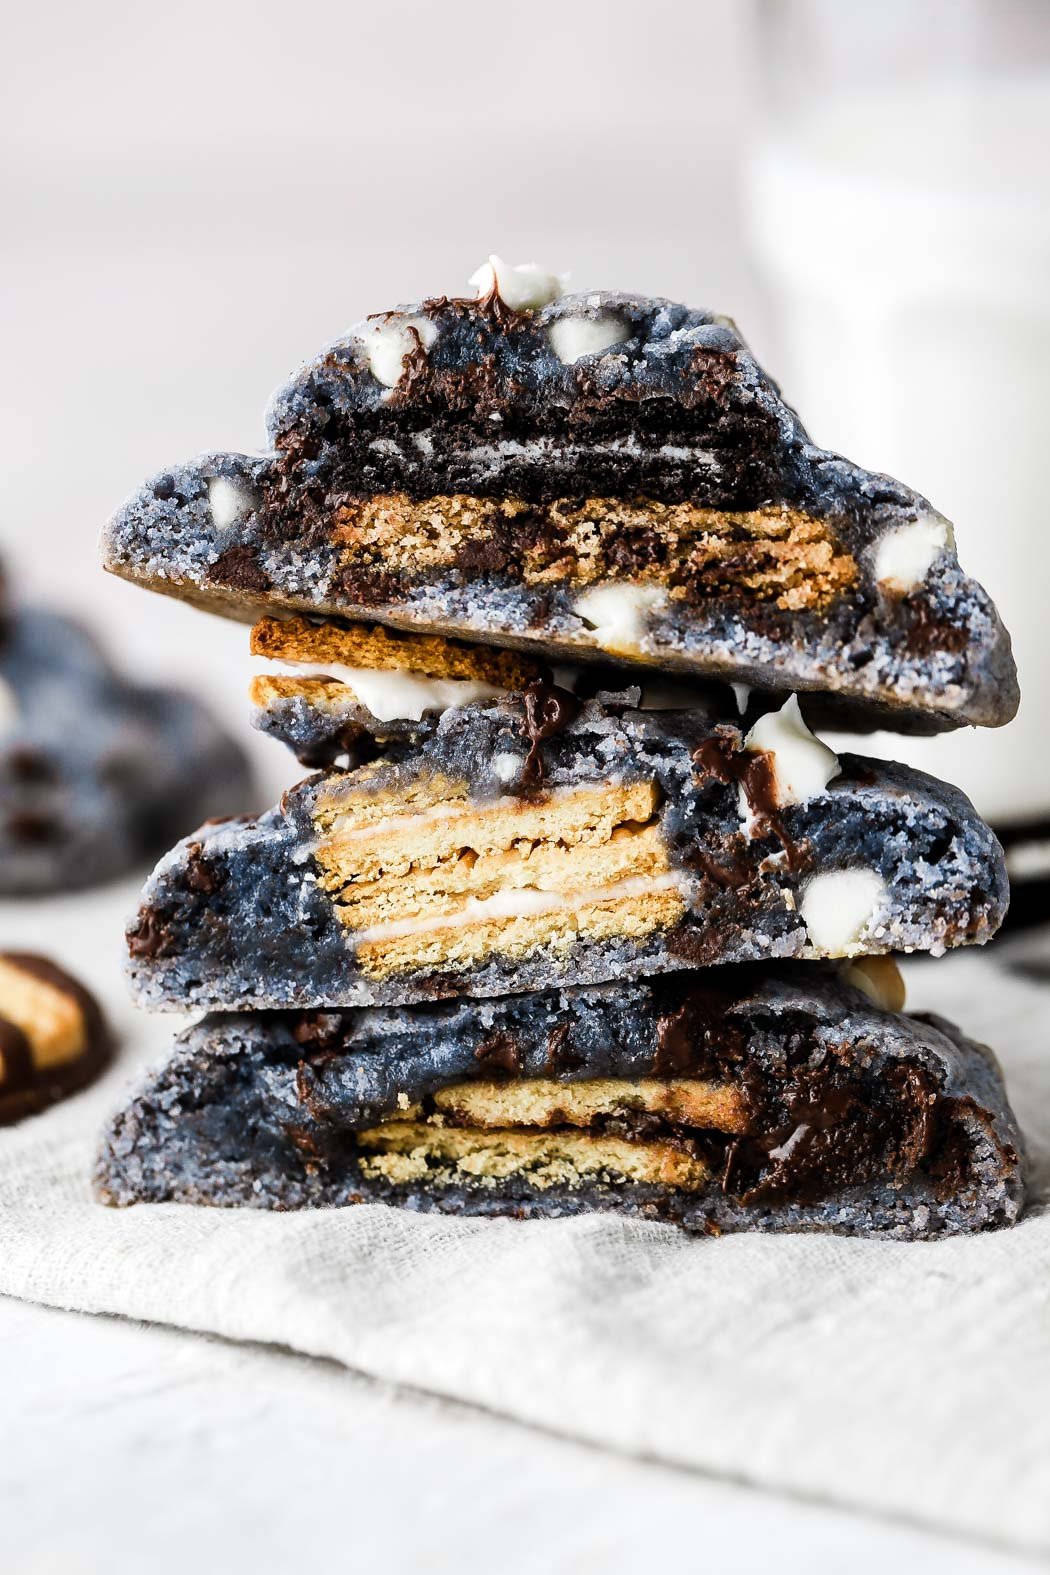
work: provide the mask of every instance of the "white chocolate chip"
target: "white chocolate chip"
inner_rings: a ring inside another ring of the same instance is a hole
[[[214,525],[218,531],[228,530],[240,517],[252,510],[255,501],[251,493],[223,476],[214,476],[208,482],[208,500]]]
[[[904,980],[893,957],[882,955],[855,958],[843,970],[843,977],[846,983],[861,991],[880,1009],[896,1012],[902,1011],[905,1005],[906,996]]]
[[[597,317],[565,316],[550,324],[548,335],[553,352],[563,364],[573,364],[583,357],[598,354],[630,338],[631,330],[623,319],[613,314]]]
[[[492,761],[493,774],[503,783],[508,783],[518,775],[522,762],[520,757],[510,752],[506,752],[495,755]]]
[[[355,336],[364,348],[370,372],[387,389],[395,388],[403,376],[405,359],[421,345],[424,351],[429,351],[437,337],[437,326],[427,318],[419,317],[399,318],[391,317],[367,323]]]
[[[877,583],[903,592],[911,590],[923,582],[939,553],[947,547],[954,548],[954,533],[948,520],[936,513],[931,513],[886,533],[877,543],[874,561],[874,572]]]
[[[488,296],[494,288],[502,301],[513,310],[524,311],[537,309],[557,299],[563,292],[562,279],[556,275],[544,272],[534,263],[511,266],[495,255],[490,255],[489,259],[470,276],[469,284],[475,288],[478,300]]]
[[[864,867],[822,873],[814,876],[804,885],[799,909],[813,949],[828,956],[847,956],[857,951],[885,896],[885,883],[876,871]]]
[[[646,633],[646,614],[665,600],[665,593],[659,587],[626,583],[597,585],[584,593],[573,605],[575,612],[592,627],[594,643],[611,652],[631,653],[638,650]]]
[[[776,802],[781,806],[803,803],[823,792],[829,782],[842,770],[836,754],[812,734],[802,717],[797,696],[791,695],[779,711],[766,713],[754,725],[746,737],[745,750],[766,752],[771,756],[774,776]]]
[[[795,1148],[809,1130],[809,1123],[802,1122],[798,1124],[784,1143],[774,1148],[769,1150],[769,1158],[777,1161],[789,1159]]]

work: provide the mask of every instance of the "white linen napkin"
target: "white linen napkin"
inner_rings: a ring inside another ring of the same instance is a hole
[[[477,1221],[419,1216],[378,1205],[283,1214],[156,1205],[113,1211],[93,1202],[88,1181],[98,1132],[146,1052],[156,1059],[178,1023],[137,1017],[123,1002],[117,971],[120,912],[129,894],[119,889],[96,899],[38,907],[27,937],[24,909],[14,936],[11,905],[0,906],[0,944],[44,942],[106,995],[125,1034],[125,1058],[97,1089],[0,1135],[0,1292],[65,1308],[117,1314],[291,1348],[614,1449],[1030,1549],[1050,1549],[1050,938],[912,966],[909,1004],[942,1011],[999,1052],[1033,1161],[1030,1210],[1015,1230],[924,1245],[815,1236],[688,1238],[669,1226],[594,1216],[562,1221]],[[1045,983],[1036,977],[1040,955],[1049,961]]]

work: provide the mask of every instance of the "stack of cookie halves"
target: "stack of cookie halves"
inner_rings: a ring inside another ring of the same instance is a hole
[[[984,943],[998,929],[1008,900],[1003,857],[994,836],[957,789],[895,763],[832,752],[810,727],[927,731],[1009,721],[1018,697],[1008,637],[986,593],[959,568],[950,524],[909,488],[817,448],[727,320],[658,299],[607,293],[563,295],[554,276],[489,260],[470,299],[439,298],[372,317],[302,369],[271,403],[264,456],[213,453],[157,477],[127,503],[104,534],[106,567],[143,585],[253,623],[255,722],[315,770],[266,815],[206,825],[157,866],[128,934],[132,990],[147,1009],[206,1012],[105,1133],[96,1184],[107,1203],[164,1200],[277,1208],[369,1202],[519,1218],[611,1209],[702,1230],[836,1230],[914,1238],[1011,1224],[1023,1204],[1020,1141],[993,1055],[943,1019],[906,1014],[894,954]]]

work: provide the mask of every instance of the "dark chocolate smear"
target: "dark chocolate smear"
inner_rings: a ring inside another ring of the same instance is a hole
[[[145,906],[140,909],[135,925],[128,933],[127,941],[129,954],[133,957],[150,960],[167,955],[173,939],[167,918],[154,907]]]
[[[715,728],[711,736],[702,742],[692,754],[701,781],[709,777],[726,784],[741,787],[753,814],[763,827],[781,842],[789,870],[797,871],[805,865],[804,855],[785,827],[776,795],[776,779],[772,756],[766,751],[744,749],[741,732],[730,724],[724,724]]]
[[[556,1076],[568,1074],[581,1068],[585,1063],[585,1058],[571,1045],[571,1031],[568,1023],[560,1023],[551,1030],[547,1040],[546,1063],[552,1075]]]
[[[543,786],[545,775],[541,744],[558,734],[573,722],[581,709],[581,702],[569,691],[539,678],[525,689],[523,697],[525,728],[530,745],[521,776],[521,784],[526,790],[535,791]]]

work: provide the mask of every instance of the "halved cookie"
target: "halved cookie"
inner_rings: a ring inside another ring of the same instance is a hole
[[[523,693],[455,709],[419,741],[349,772],[306,780],[265,816],[203,829],[164,859],[149,882],[129,937],[132,985],[143,1004],[171,1009],[350,1005],[421,1000],[457,992],[488,995],[776,956],[816,957],[981,943],[996,930],[1008,893],[1001,852],[992,834],[957,790],[900,766],[832,753],[806,730],[793,700],[748,733],[696,711],[641,712],[600,696],[587,702],[555,686],[536,684]]]
[[[877,980],[867,971],[815,965],[728,969],[496,1000],[368,1011],[213,1016],[179,1036],[173,1056],[111,1122],[95,1176],[103,1202],[169,1201],[276,1208],[383,1201],[415,1209],[526,1217],[612,1210],[675,1222],[691,1230],[825,1230],[915,1238],[975,1230],[1015,1222],[1023,1200],[1019,1137],[994,1058],[943,1020],[897,1014],[892,963]]]
[[[778,691],[822,691],[839,698],[859,717],[922,730],[1008,722],[1019,698],[1008,638],[986,593],[960,570],[950,524],[913,490],[817,448],[727,319],[667,301],[601,291],[555,299],[525,296],[506,280],[475,300],[436,299],[371,317],[312,361],[273,399],[268,418],[273,451],[260,458],[215,453],[167,471],[142,488],[107,526],[102,551],[110,571],[242,619],[269,608],[365,619],[533,651],[546,660],[594,659],[646,665]]]

